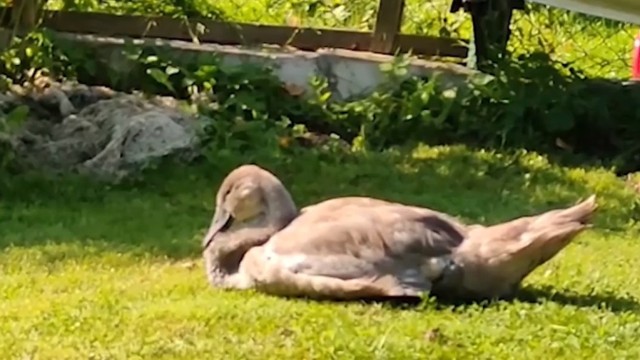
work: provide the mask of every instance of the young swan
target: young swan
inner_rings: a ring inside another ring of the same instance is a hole
[[[241,289],[251,288],[277,295],[340,299],[406,296],[419,296],[421,292],[429,291],[432,281],[441,276],[450,264],[446,258],[465,236],[464,227],[445,215],[430,210],[366,198],[341,198],[340,206],[320,208],[308,207],[292,221],[298,214],[289,194],[280,181],[265,170],[253,165],[244,165],[231,172],[224,181],[218,193],[216,214],[203,242],[209,280],[214,286]]]
[[[279,180],[271,173],[254,165],[244,165],[237,168],[227,175],[217,192],[215,214],[202,243],[204,251],[205,267],[208,279],[213,286],[225,288],[249,288],[251,283],[245,275],[238,272],[240,262],[249,248],[263,244],[274,234],[283,228],[298,215],[297,209],[290,195]]]
[[[455,301],[512,298],[526,276],[560,252],[564,248],[580,233],[591,226],[590,221],[597,209],[596,197],[593,195],[585,200],[569,208],[552,210],[536,216],[524,217],[500,224],[486,227],[479,225],[470,226],[467,238],[453,253],[453,261],[459,266],[434,286],[432,293],[441,298],[448,298]]]
[[[538,215],[522,217],[492,226],[474,225],[465,226],[465,239],[444,260],[450,261],[432,285],[430,293],[441,299],[457,301],[473,301],[510,298],[514,296],[525,277],[559,253],[580,233],[591,226],[590,222],[597,209],[596,197],[593,195],[585,200],[567,208],[548,211]],[[370,209],[391,203],[381,200],[366,198],[336,198],[303,208],[301,211],[304,215],[295,220],[293,224],[302,222],[302,218],[312,219],[327,213],[339,213],[340,209],[350,209],[347,211],[362,211],[354,208],[359,206]],[[438,214],[445,220],[462,227],[455,219],[444,214]]]
[[[252,287],[271,294],[340,299],[376,297],[415,296],[430,290],[437,296],[464,300],[509,297],[527,275],[554,256],[585,228],[597,207],[594,196],[575,206],[486,227],[479,225],[465,226],[452,217],[432,210],[363,197],[348,197],[332,199],[304,208],[298,217],[290,196],[282,184],[270,173],[252,165],[239,167],[226,178],[217,198],[218,209],[210,230],[204,240],[210,281],[215,286],[238,288]],[[237,184],[250,183],[252,192]],[[248,193],[261,194],[243,201]],[[230,225],[225,214],[232,214]]]

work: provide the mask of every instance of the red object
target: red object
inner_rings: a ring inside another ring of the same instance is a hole
[[[632,54],[631,75],[632,80],[636,81],[640,81],[640,31],[636,36],[634,41],[634,45]]]

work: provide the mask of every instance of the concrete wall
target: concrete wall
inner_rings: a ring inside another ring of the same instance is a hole
[[[134,45],[167,47],[177,56],[207,53],[215,54],[221,58],[224,65],[232,66],[249,63],[273,67],[277,76],[285,83],[305,89],[309,89],[309,79],[313,76],[323,76],[327,78],[335,100],[342,100],[369,94],[383,81],[383,74],[380,69],[381,64],[392,61],[394,57],[385,55],[332,49],[321,49],[316,52],[309,52],[270,47],[250,48],[209,44],[196,44],[182,41],[154,40],[133,40]],[[88,35],[68,34],[56,34],[59,38],[76,46],[82,46],[96,51],[96,56],[106,60],[111,68],[125,76],[132,65],[123,53],[125,43],[124,39]],[[408,75],[429,76],[440,74],[441,84],[445,87],[462,85],[469,76],[484,76],[463,66],[451,63],[421,60],[412,58],[408,66]]]

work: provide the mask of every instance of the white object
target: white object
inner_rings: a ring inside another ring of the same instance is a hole
[[[532,2],[548,5],[573,11],[601,17],[640,25],[640,0],[532,0]]]

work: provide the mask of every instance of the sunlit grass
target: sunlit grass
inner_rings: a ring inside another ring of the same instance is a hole
[[[142,180],[111,187],[80,179],[45,180],[37,177],[22,176],[0,195],[0,349],[3,358],[78,359],[192,359],[196,358],[227,359],[392,359],[437,358],[442,359],[639,358],[637,337],[640,332],[640,278],[636,276],[640,253],[636,227],[636,195],[606,169],[561,168],[534,154],[511,155],[454,147],[419,147],[406,153],[345,157],[323,156],[306,151],[293,158],[274,159],[266,156],[259,163],[280,176],[301,206],[330,197],[356,194],[373,196],[440,209],[469,221],[494,222],[571,203],[593,192],[599,194],[601,209],[594,229],[581,236],[559,256],[536,271],[525,283],[528,296],[514,302],[501,302],[485,307],[474,305],[452,308],[426,304],[419,308],[401,310],[377,304],[337,304],[281,299],[248,292],[225,292],[211,289],[205,281],[197,241],[211,218],[214,190],[229,169],[245,161],[242,155],[215,164],[169,165],[148,172]]]

